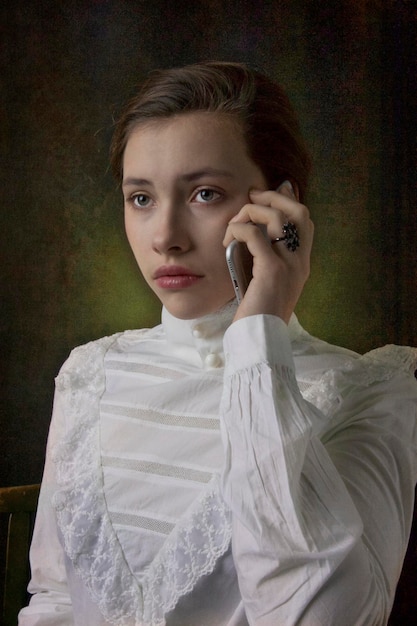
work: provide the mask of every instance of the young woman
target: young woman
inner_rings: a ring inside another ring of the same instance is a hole
[[[20,625],[202,626],[382,625],[387,622],[410,530],[416,474],[417,350],[390,346],[361,356],[311,337],[299,324],[293,312],[308,275],[313,226],[303,202],[310,162],[289,103],[279,86],[242,65],[212,62],[154,73],[127,107],[116,128],[112,148],[112,167],[123,188],[127,237],[144,278],[162,302],[162,324],[153,329],[120,333],[75,349],[59,373],[44,476],[31,554],[31,604],[20,612]],[[241,305],[237,305],[225,258],[225,247],[234,239],[245,242],[253,256],[253,276]]]

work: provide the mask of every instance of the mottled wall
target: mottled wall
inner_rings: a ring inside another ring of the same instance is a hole
[[[308,201],[317,226],[313,273],[298,310],[300,319],[313,333],[361,351],[389,341],[417,344],[414,304],[417,293],[415,134],[415,43],[416,17],[411,2],[343,0],[332,2],[285,0],[275,2],[211,0],[176,1],[72,0],[67,2],[5,0],[2,4],[0,41],[1,159],[2,376],[0,485],[40,481],[52,399],[54,376],[73,345],[126,328],[157,324],[160,309],[143,285],[125,243],[120,198],[108,171],[107,154],[113,115],[149,70],[211,58],[247,61],[283,83],[296,106],[316,164]]]
[[[152,325],[159,320],[159,307],[142,283],[124,239],[120,198],[108,170],[107,155],[113,117],[138,82],[152,69],[212,58],[247,61],[283,83],[295,103],[316,164],[308,201],[317,226],[312,277],[298,309],[301,320],[314,334],[362,351],[387,342],[417,343],[417,329],[412,316],[416,290],[414,131],[407,100],[415,95],[414,22],[409,4],[348,1],[324,4],[298,1],[269,2],[205,0],[200,2],[120,1],[23,2],[18,0],[2,5],[1,40],[2,158],[1,177],[2,289],[3,415],[2,435],[6,442],[0,465],[2,483],[32,482],[40,478],[53,389],[53,378],[69,350],[76,344],[125,328]]]

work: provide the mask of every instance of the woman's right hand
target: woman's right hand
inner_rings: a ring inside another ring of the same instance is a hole
[[[244,205],[239,212],[229,223],[223,243],[226,247],[234,238],[245,243],[253,257],[253,277],[235,316],[235,321],[251,315],[268,314],[276,315],[288,323],[310,273],[310,259],[314,229],[307,207],[299,203],[290,181],[284,181],[277,191],[264,191],[252,190],[249,195],[251,203]],[[283,226],[288,222],[294,224],[297,230],[300,244],[294,251],[288,249],[284,241],[270,243],[277,238],[283,236]],[[257,225],[264,225],[267,234],[267,238]]]

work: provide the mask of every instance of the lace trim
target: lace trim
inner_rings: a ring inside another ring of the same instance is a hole
[[[99,405],[105,382],[103,362],[106,351],[120,334],[90,343],[74,350],[58,375],[56,385],[62,396],[65,412],[74,425],[63,440],[52,452],[56,467],[58,489],[52,499],[67,555],[105,618],[112,624],[119,626],[164,626],[164,615],[174,608],[179,598],[184,594],[190,592],[201,577],[212,572],[218,558],[228,550],[231,537],[231,522],[230,513],[220,495],[219,477],[214,475],[205,490],[174,528],[139,583],[128,566],[107,512],[103,489],[99,442]]]
[[[231,538],[231,513],[220,496],[220,484],[218,476],[214,476],[209,491],[204,493],[184,518],[179,522],[146,572],[142,585],[145,599],[143,622],[155,626],[164,626],[165,622],[162,616],[174,608],[181,596],[191,591],[202,576],[211,573],[214,569],[217,559],[227,552]]]
[[[139,582],[131,572],[109,518],[104,497],[99,444],[99,404],[105,383],[103,362],[106,351],[120,335],[115,335],[83,346],[73,351],[57,378],[57,388],[62,395],[64,410],[73,425],[62,442],[56,446],[52,453],[56,464],[58,489],[52,498],[65,549],[75,568],[104,617],[112,624],[119,626],[165,626],[164,615],[173,609],[181,596],[191,591],[201,577],[212,572],[218,558],[227,551],[231,537],[231,524],[230,513],[220,495],[219,477],[215,475],[208,484],[205,490],[174,528]],[[366,385],[393,377],[400,366],[408,371],[416,366],[417,349],[388,346],[348,362],[341,368],[327,372],[308,394],[312,403],[328,412],[339,402],[341,389],[353,384]]]
[[[74,425],[65,438],[52,453],[56,467],[57,483],[59,487],[52,500],[63,539],[65,551],[85,584],[93,600],[110,623],[126,626],[134,623],[131,619],[142,602],[141,591],[128,567],[107,515],[98,455],[99,448],[98,433],[99,400],[104,390],[104,373],[102,364],[105,353],[115,338],[106,338],[75,349],[61,370],[56,380],[57,388],[62,394],[64,409]]]
[[[342,391],[348,387],[366,387],[376,383],[390,380],[401,371],[414,377],[417,367],[417,348],[393,345],[387,345],[371,351],[362,356],[347,359],[346,363],[338,368],[329,370],[325,373],[317,383],[313,383],[310,388],[303,390],[303,397],[322,411],[325,415],[329,415],[336,410],[342,401]]]
[[[386,365],[384,367],[391,366],[393,375],[397,369],[402,370],[415,377],[417,368],[417,348],[390,344],[371,351],[363,356],[363,360],[375,364]]]

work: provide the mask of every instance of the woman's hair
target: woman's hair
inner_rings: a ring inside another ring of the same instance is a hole
[[[300,131],[296,116],[287,96],[281,87],[259,72],[251,70],[244,64],[212,61],[195,64],[183,67],[156,71],[146,80],[135,97],[129,101],[116,125],[111,145],[111,166],[116,179],[121,183],[123,176],[123,154],[130,135],[137,127],[158,119],[165,119],[181,114],[200,111],[218,113],[228,116],[237,121],[242,129],[250,157],[263,173],[270,189],[278,187],[286,178],[297,184],[302,202],[305,194],[310,167],[310,158]]]

